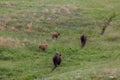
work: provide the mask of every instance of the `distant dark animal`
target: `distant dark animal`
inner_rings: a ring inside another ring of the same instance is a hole
[[[86,43],[86,39],[87,40],[85,35],[83,33],[80,38],[81,40],[81,47],[84,47]]]
[[[57,39],[58,37],[59,35],[60,37],[60,33],[56,32],[55,32],[53,33],[52,34],[52,39]]]
[[[56,53],[53,58],[54,68],[53,67],[52,72],[57,66],[61,64],[62,59],[61,58],[61,54],[60,53]]]
[[[105,26],[102,28],[101,35],[103,35],[107,27],[108,26]]]
[[[39,50],[40,52],[40,50],[45,51],[48,45],[44,43],[42,43],[41,45],[40,43]]]
[[[114,14],[110,16],[105,22],[102,29],[101,34],[102,36],[104,34],[106,29],[110,24],[112,21],[115,16],[116,18],[116,14]]]

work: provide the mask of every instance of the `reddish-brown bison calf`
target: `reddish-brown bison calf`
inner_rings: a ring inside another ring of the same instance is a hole
[[[53,33],[52,34],[52,39],[57,39],[58,37],[59,35],[60,37],[60,33],[56,32],[55,32]]]
[[[40,50],[45,51],[48,45],[44,43],[42,43],[41,45],[40,43],[39,50],[40,52]]]
[[[85,35],[83,33],[80,38],[81,40],[81,47],[84,47],[86,43],[86,39],[87,40]]]

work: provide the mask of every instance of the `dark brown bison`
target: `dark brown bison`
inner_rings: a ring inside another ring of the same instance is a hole
[[[40,50],[45,51],[48,45],[44,43],[42,43],[41,45],[40,43],[39,50],[40,52]]]
[[[61,54],[60,53],[56,53],[53,58],[54,68],[53,67],[52,72],[57,66],[61,64]]]
[[[81,47],[84,47],[86,43],[86,39],[87,40],[85,35],[83,33],[80,38],[81,40]]]
[[[60,33],[56,32],[55,32],[53,33],[52,34],[52,39],[57,39],[58,37],[59,35],[60,37]]]

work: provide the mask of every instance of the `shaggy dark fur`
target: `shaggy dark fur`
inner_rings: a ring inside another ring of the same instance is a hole
[[[80,38],[81,40],[81,47],[84,47],[86,43],[86,39],[87,40],[85,35],[83,33]]]
[[[54,68],[53,67],[52,72],[57,66],[61,64],[61,54],[60,53],[56,53],[53,58]]]

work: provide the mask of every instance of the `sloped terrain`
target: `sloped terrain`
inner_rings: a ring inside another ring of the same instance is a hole
[[[120,0],[51,0],[1,0],[0,3],[0,80],[119,80],[120,78],[120,22],[120,9],[119,11],[120,4]],[[52,58],[56,52],[60,52],[62,56],[62,61],[61,65],[52,72],[51,71],[53,67]],[[80,36],[83,32],[87,37],[87,43],[84,48],[81,48]],[[38,47],[43,42],[47,43],[48,46],[45,52],[39,51]],[[114,16],[111,21],[107,27],[103,35],[100,34],[104,26],[111,16]],[[60,36],[56,39],[52,40],[51,34],[54,32],[59,32]]]

